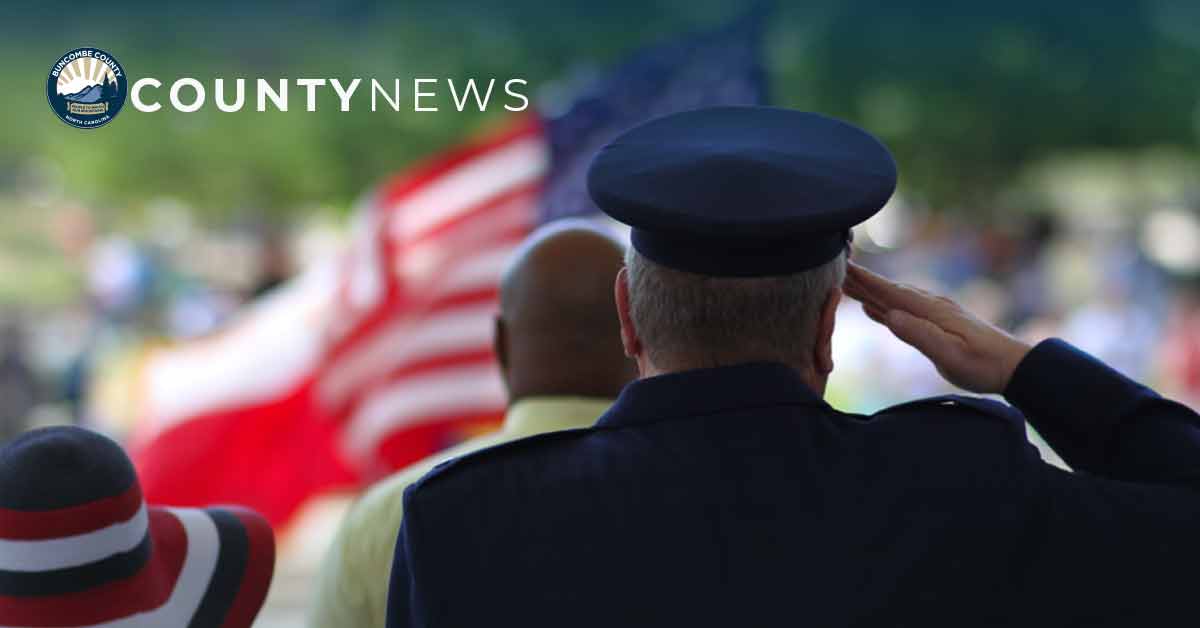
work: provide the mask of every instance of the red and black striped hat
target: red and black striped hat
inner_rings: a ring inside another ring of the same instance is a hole
[[[0,627],[136,627],[248,628],[262,606],[274,568],[274,538],[268,523],[255,512],[238,508],[183,509],[146,506],[134,469],[121,447],[102,435],[77,427],[53,427],[27,432],[0,449]]]

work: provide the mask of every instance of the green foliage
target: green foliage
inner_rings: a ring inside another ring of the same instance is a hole
[[[0,79],[6,87],[0,132],[0,168],[17,173],[32,162],[57,164],[67,194],[135,218],[147,201],[164,196],[182,199],[211,222],[275,219],[318,206],[348,207],[369,185],[506,114],[499,106],[486,113],[453,111],[444,93],[438,114],[411,111],[411,77],[527,79],[535,93],[585,67],[600,71],[640,45],[719,23],[737,11],[717,2],[550,3],[521,0],[490,7],[448,3],[352,4],[347,8],[303,3],[276,8],[227,2],[171,7],[145,1],[83,20],[64,20],[53,8],[8,9],[7,23],[26,26],[0,40]],[[884,136],[900,158],[903,185],[938,204],[974,203],[995,197],[1029,161],[1072,148],[1124,149],[1160,145],[1195,153],[1200,47],[1184,24],[1200,14],[1167,2],[1048,3],[1025,0],[987,5],[944,2],[893,3],[851,1],[778,4],[766,44],[775,103],[852,118]],[[120,58],[132,80],[149,75],[163,80],[162,101],[171,82],[186,75],[204,83],[211,104],[196,113],[134,111],[132,102],[111,125],[90,132],[70,128],[51,116],[41,92],[44,70],[66,44],[95,43]],[[241,112],[221,113],[211,103],[214,78],[277,78],[402,79],[402,111],[373,111],[358,99],[352,112],[340,112],[334,92],[325,86],[316,113],[304,112],[304,90],[291,86],[289,113],[255,111],[251,85]]]

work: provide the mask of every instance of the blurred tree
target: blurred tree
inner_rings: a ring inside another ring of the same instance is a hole
[[[719,0],[617,0],[607,3],[546,3],[539,0],[511,0],[498,7],[464,2],[424,3],[355,2],[333,6],[310,0],[275,6],[229,0],[172,5],[144,0],[111,7],[86,21],[62,20],[54,5],[3,3],[0,20],[10,31],[0,38],[0,79],[8,86],[0,140],[0,165],[19,169],[24,162],[49,160],[62,168],[67,193],[136,217],[147,200],[167,196],[182,199],[210,221],[240,220],[248,212],[267,219],[322,206],[348,207],[370,184],[505,113],[454,112],[444,92],[439,114],[412,112],[411,78],[527,78],[533,90],[616,61],[639,45],[726,19],[738,11]],[[1066,149],[1168,146],[1195,155],[1200,41],[1185,24],[1200,14],[1187,3],[1158,0],[1063,2],[1016,0],[987,6],[938,0],[904,3],[875,0],[817,1],[779,4],[766,45],[775,103],[841,115],[880,133],[896,151],[907,190],[941,206],[985,202],[1010,185],[1022,164]],[[49,115],[34,68],[48,68],[64,42],[95,42],[120,58],[132,80],[149,75],[161,79],[163,110],[153,113],[126,111],[112,124],[94,132],[71,129]],[[363,86],[351,112],[341,112],[331,88],[321,89],[317,112],[304,112],[304,92],[292,84],[289,112],[255,112],[253,78],[319,78],[401,80],[401,111],[372,111]],[[178,113],[165,103],[168,84],[184,75],[199,79],[214,99],[213,79],[248,78],[245,107],[227,114],[210,105],[195,113]]]
[[[101,95],[101,100],[107,102],[112,100],[117,95],[117,86],[115,81],[106,79],[102,84]]]

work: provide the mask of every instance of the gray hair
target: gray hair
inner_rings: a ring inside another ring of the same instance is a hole
[[[795,274],[760,278],[731,278],[706,276],[672,269],[653,262],[630,248],[626,255],[631,320],[651,363],[663,371],[711,367],[751,361],[777,361],[800,369],[810,365],[820,311],[832,290],[842,287],[846,271],[846,254],[841,254],[821,266]]]

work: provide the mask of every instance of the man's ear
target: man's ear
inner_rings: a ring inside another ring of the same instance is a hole
[[[620,324],[621,337],[625,355],[636,360],[642,352],[641,344],[630,316],[627,268],[623,267],[616,276],[614,288],[614,294],[616,307]]]
[[[507,329],[503,320],[498,314],[494,319],[493,344],[493,349],[503,377],[507,379],[509,364]]]
[[[835,325],[836,311],[842,295],[841,287],[835,287],[830,293],[822,307],[818,318],[816,330],[816,342],[814,348],[813,362],[815,370],[821,375],[826,376],[833,371],[832,342],[832,336]]]

